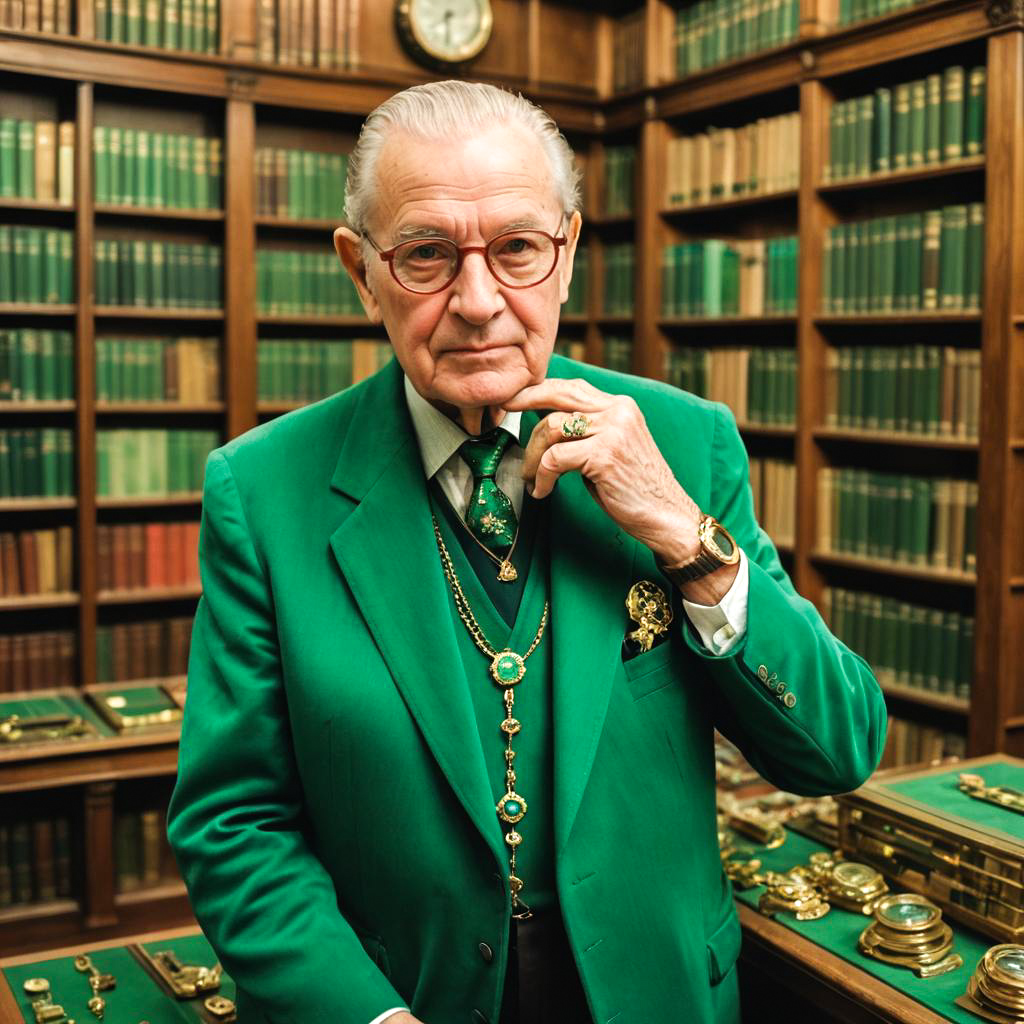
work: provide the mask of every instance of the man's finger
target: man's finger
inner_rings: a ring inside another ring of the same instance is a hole
[[[557,444],[548,448],[539,462],[534,482],[533,497],[540,499],[548,497],[561,475],[574,470],[582,470],[594,454],[600,442],[594,436],[573,441],[571,444]]]
[[[615,401],[616,396],[601,391],[585,381],[578,379],[547,379],[538,384],[526,387],[502,405],[507,410],[518,410],[544,408],[560,410],[567,412],[596,412],[605,409]]]
[[[561,411],[555,411],[542,418],[535,427],[525,449],[522,470],[522,475],[525,480],[531,480],[535,477],[540,460],[548,449],[555,444],[579,439],[566,437],[562,431],[562,424],[567,420],[567,414]],[[593,432],[594,427],[593,418],[588,429],[588,434]]]

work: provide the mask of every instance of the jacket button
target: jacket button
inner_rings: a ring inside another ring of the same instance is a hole
[[[480,942],[478,945],[478,949],[482,958],[485,963],[491,963],[493,959],[493,950],[486,942]]]
[[[478,1009],[474,1009],[472,1012],[472,1019],[475,1024],[488,1024],[488,1017]]]

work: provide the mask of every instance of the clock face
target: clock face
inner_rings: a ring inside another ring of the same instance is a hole
[[[401,0],[397,9],[399,28],[416,56],[446,63],[459,63],[475,57],[485,46],[490,36],[492,25],[492,16],[489,0]]]

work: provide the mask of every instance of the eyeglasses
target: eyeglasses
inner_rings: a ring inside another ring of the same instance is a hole
[[[567,237],[555,237],[541,230],[526,229],[505,232],[492,239],[484,246],[457,246],[449,240],[438,237],[419,238],[403,242],[388,250],[382,250],[365,231],[361,234],[389,266],[393,277],[406,290],[420,294],[430,294],[445,290],[459,274],[466,254],[481,253],[491,274],[503,285],[512,288],[526,288],[536,286],[548,278],[556,267],[560,248],[567,243]]]

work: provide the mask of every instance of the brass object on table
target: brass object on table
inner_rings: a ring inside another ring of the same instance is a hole
[[[724,870],[736,888],[747,889],[763,884],[763,876],[759,873],[763,863],[757,856],[757,851],[750,847],[728,847],[722,851],[722,858]]]
[[[203,1003],[204,1008],[219,1022],[228,1024],[237,1020],[236,1004],[226,997],[219,995],[213,995],[206,998]]]
[[[75,1024],[74,1020],[68,1017],[63,1006],[53,1002],[52,993],[49,991],[30,1002],[36,1023],[37,1024]]]
[[[927,898],[916,894],[890,894],[876,901],[873,912],[875,920],[863,931],[858,941],[858,949],[864,954],[886,963],[906,967],[922,978],[934,977],[958,968],[964,964],[960,955],[952,952],[952,930],[942,919],[941,910]]]
[[[103,991],[108,991],[116,987],[116,979],[111,973],[101,973],[94,965],[88,955],[81,954],[74,958],[74,966],[79,972],[89,974],[88,980],[93,994],[87,1004],[90,1011],[99,1021],[103,1019],[106,1006],[106,1002],[99,993]]]
[[[889,892],[889,888],[880,872],[868,865],[842,859],[841,854],[813,853],[810,859],[812,877],[823,891],[830,904],[854,913],[871,915],[878,900]]]
[[[1024,791],[1012,787],[1002,786],[987,786],[983,777],[977,774],[969,773],[961,773],[959,777],[958,788],[969,797],[980,800],[1024,814]]]
[[[983,956],[968,983],[966,992],[955,1000],[956,1004],[977,1015],[1000,1024],[1017,1024],[1024,1016],[1024,946],[1016,944],[1000,944],[990,948]]]
[[[0,744],[30,743],[74,738],[84,736],[98,736],[98,732],[93,725],[80,716],[68,714],[57,714],[23,717],[16,714],[0,716]]]
[[[165,987],[173,995],[179,999],[190,999],[203,994],[216,992],[221,983],[222,967],[218,962],[213,968],[196,965],[183,964],[172,950],[167,950],[151,953],[138,943],[131,947],[131,951],[136,954],[150,971]]]
[[[44,978],[38,977],[36,978],[28,978],[23,983],[23,989],[25,993],[34,996],[40,996],[50,991],[50,984],[48,980]]]
[[[813,882],[803,872],[793,871],[787,874],[778,874],[770,871],[764,876],[765,892],[761,894],[758,905],[759,911],[766,916],[772,917],[781,912],[792,913],[797,920],[816,920],[825,916],[830,908]]]

